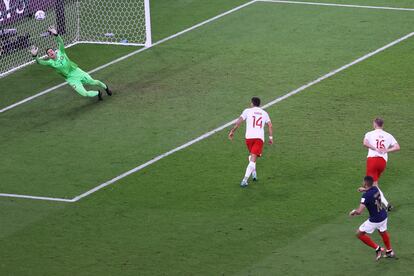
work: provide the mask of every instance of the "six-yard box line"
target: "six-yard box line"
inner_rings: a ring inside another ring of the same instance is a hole
[[[18,198],[65,202],[75,202],[96,192],[132,174],[141,170],[166,157],[176,152],[186,148],[200,141],[205,139],[235,123],[236,119],[227,123],[192,140],[178,147],[160,155],[143,164],[140,165],[130,170],[71,199],[16,194],[0,193],[0,197]],[[239,10],[252,4],[258,2],[311,5],[340,7],[373,9],[390,10],[414,11],[414,9],[406,8],[383,7],[373,6],[366,6],[342,4],[324,3],[269,0],[253,0],[193,26],[180,32],[154,43],[151,47],[140,49],[106,64],[92,70],[89,73],[98,71],[148,49],[186,33],[218,19]],[[312,86],[345,70],[350,67],[367,59],[413,36],[414,36],[414,31],[382,47],[363,56],[304,85],[264,105],[264,109],[274,105]],[[0,113],[4,112],[59,88],[67,83],[62,83],[33,96],[2,109]]]

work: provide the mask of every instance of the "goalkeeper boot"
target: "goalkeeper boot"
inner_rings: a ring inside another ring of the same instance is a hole
[[[248,186],[248,184],[247,180],[243,179],[241,182],[240,187],[242,187],[243,188]]]
[[[108,96],[112,96],[112,91],[110,90],[108,85],[106,85],[106,89],[105,90]]]
[[[103,100],[102,93],[101,91],[98,91],[98,96],[97,94],[99,101],[102,101]]]

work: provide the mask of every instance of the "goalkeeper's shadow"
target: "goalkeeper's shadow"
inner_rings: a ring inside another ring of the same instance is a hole
[[[78,105],[74,105],[70,107],[70,108],[64,111],[65,112],[63,113],[69,117],[76,117],[83,116],[88,113],[90,112],[94,112],[103,105],[105,105],[105,100],[101,101],[98,101],[100,100],[93,98],[91,98]]]

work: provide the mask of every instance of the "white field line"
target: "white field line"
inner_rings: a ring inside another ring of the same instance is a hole
[[[96,192],[128,176],[145,168],[170,155],[209,137],[214,134],[232,125],[238,119],[235,119],[227,123],[188,142],[174,149],[160,155],[143,164],[140,165],[108,181],[99,185],[92,189],[87,191],[84,193],[71,199],[67,199],[44,197],[38,197],[21,195],[5,194],[0,194],[0,197],[13,197],[46,200],[70,202],[75,202]],[[350,67],[367,59],[399,43],[413,36],[414,36],[414,31],[384,46],[361,57],[337,69],[332,71],[327,74],[308,83],[264,105],[263,108],[267,108],[272,106],[312,86],[345,70]]]
[[[130,57],[140,53],[153,47],[168,41],[184,34],[214,21],[248,6],[256,2],[256,0],[251,1],[227,11],[209,19],[195,25],[177,33],[160,40],[154,43],[149,47],[142,48],[112,61],[87,72],[91,74],[101,70],[114,64],[122,61]],[[34,95],[17,102],[1,109],[0,108],[0,113],[2,113],[12,109],[25,103],[44,95],[49,93],[67,84],[67,82],[62,83],[47,89]]]
[[[414,8],[400,8],[396,7],[376,6],[366,6],[362,5],[342,4],[328,3],[308,2],[295,1],[275,0],[257,0],[257,2],[269,2],[285,4],[295,4],[308,5],[325,6],[340,7],[357,8],[372,9],[387,10],[408,11],[414,11]]]
[[[170,155],[209,137],[214,134],[232,125],[238,119],[235,119],[227,123],[188,142],[178,147],[160,155],[143,164],[140,165],[108,181],[99,185],[94,188],[83,193],[82,194],[71,199],[66,199],[43,197],[37,197],[17,195],[7,194],[0,194],[0,196],[27,198],[44,200],[48,200],[70,202],[75,202],[96,192],[128,176],[145,168]],[[263,108],[267,108],[272,106],[312,86],[345,70],[350,67],[367,59],[413,36],[414,36],[414,31],[388,44],[357,59],[310,82],[264,105]]]
[[[142,48],[112,61],[108,63],[98,67],[88,72],[91,74],[119,62],[153,47],[186,33],[222,17],[252,4],[256,2],[271,2],[275,3],[296,4],[314,5],[325,6],[343,7],[362,8],[374,9],[389,10],[410,11],[414,11],[414,9],[406,8],[383,7],[377,6],[363,6],[359,5],[339,4],[326,3],[308,2],[289,1],[275,0],[253,0],[233,9],[218,15],[175,34],[161,40],[155,43],[151,46],[146,48]],[[31,96],[1,109],[0,108],[0,113],[10,110],[25,103],[35,99],[51,92],[67,84],[67,82],[64,82]]]
[[[193,144],[205,139],[217,132],[222,130],[234,123],[236,119],[223,125],[185,144],[170,151],[160,155],[143,164],[120,175],[72,199],[68,199],[45,197],[30,196],[24,195],[4,194],[0,194],[0,197],[7,197],[24,198],[54,201],[75,202],[105,187],[110,185],[123,178],[133,173],[137,172],[154,163],[176,152],[186,148]],[[296,89],[264,105],[263,108],[267,108],[288,98],[322,81],[340,72],[377,54],[413,36],[414,36],[414,31],[382,47],[359,58],[337,69],[332,71],[327,74]],[[207,23],[205,21],[201,23],[174,35],[174,37],[181,35],[183,33]],[[256,2],[258,0],[254,0],[227,12],[226,14]],[[174,38],[170,37],[153,44],[154,46],[168,40]],[[208,20],[212,21],[224,15],[222,14]],[[121,58],[124,59],[134,54],[134,53],[128,55]],[[148,48],[144,48],[137,51],[144,50]],[[93,70],[100,70],[99,67]],[[115,59],[112,64],[116,62]]]
[[[232,125],[238,119],[233,119],[235,120],[229,122],[186,143],[176,148],[158,156],[147,162],[100,185],[72,199],[75,202],[105,187],[110,185],[123,178],[131,174],[139,171],[170,155],[181,150],[186,148],[200,141],[205,139],[218,132]],[[413,36],[414,36],[414,32],[412,32],[384,46],[361,57],[337,69],[332,71],[327,74],[296,89],[264,105],[263,108],[268,108],[310,87],[345,70],[350,67],[367,59],[399,43]]]
[[[51,201],[68,202],[74,202],[74,200],[72,199],[57,198],[38,196],[23,195],[17,194],[10,194],[0,193],[0,197],[20,198],[26,199],[30,199],[47,201]]]
[[[235,123],[237,119],[234,120],[223,125],[196,138],[178,147],[160,155],[143,164],[139,165],[139,166],[128,171],[108,181],[88,191],[74,198],[73,197],[73,201],[77,201],[101,189],[114,183],[123,178],[141,170],[172,154],[188,147],[202,140],[203,140]]]

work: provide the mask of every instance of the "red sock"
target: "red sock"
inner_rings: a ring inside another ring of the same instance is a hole
[[[385,232],[380,232],[380,234],[385,245],[387,250],[392,250],[390,241],[390,237],[387,231],[383,231]]]
[[[376,250],[378,247],[378,246],[367,234],[363,233],[359,233],[358,237],[362,242]]]

